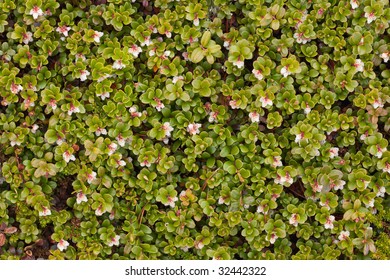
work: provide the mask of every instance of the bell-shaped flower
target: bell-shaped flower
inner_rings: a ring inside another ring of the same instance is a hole
[[[265,107],[270,106],[274,105],[273,104],[273,102],[267,95],[263,97],[260,97],[261,106],[265,108]]]
[[[249,118],[250,118],[252,122],[259,122],[260,120],[260,115],[256,112],[250,112],[249,114]]]
[[[329,150],[330,154],[330,157],[331,159],[338,156],[339,148],[335,147],[333,147]]]
[[[134,56],[136,59],[138,56],[142,51],[141,47],[140,47],[135,44],[130,48],[129,47],[129,51],[128,52]]]
[[[68,111],[68,115],[70,116],[74,113],[79,113],[80,111],[79,107],[74,106],[71,102],[70,107]]]
[[[94,179],[95,181],[97,173],[93,171],[92,172],[87,174],[87,181],[90,185],[93,181]]]

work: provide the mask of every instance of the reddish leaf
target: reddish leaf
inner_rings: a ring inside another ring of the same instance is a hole
[[[8,234],[12,234],[16,232],[17,230],[17,228],[15,227],[8,227],[10,228],[6,228],[4,231],[4,233]]]
[[[2,233],[0,233],[0,247],[1,247],[5,244],[6,238],[4,234]]]
[[[4,223],[3,222],[0,226],[0,231],[2,231],[6,228],[6,224]]]

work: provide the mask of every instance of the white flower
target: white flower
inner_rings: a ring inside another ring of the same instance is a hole
[[[375,199],[370,199],[372,200],[368,201],[368,203],[363,203],[367,206],[365,207],[374,207],[374,205]]]
[[[272,233],[270,239],[268,240],[268,236],[266,237],[266,241],[267,239],[271,244],[272,244],[276,243],[275,242],[278,238],[276,234]]]
[[[306,114],[309,114],[311,111],[311,109],[308,104],[307,104],[304,110],[305,115]]]
[[[273,157],[273,161],[272,165],[274,168],[283,166],[283,164],[281,160],[281,156],[275,156]]]
[[[224,46],[228,51],[230,46],[230,41],[224,41],[223,47]]]
[[[114,246],[119,246],[119,243],[120,237],[121,236],[117,235],[113,238],[112,238],[108,244],[108,246],[112,247],[112,246],[116,245]]]
[[[78,53],[75,55],[76,59],[77,60],[81,59],[83,62],[84,60],[85,62],[86,58],[82,53]]]
[[[289,220],[289,223],[295,226],[296,228],[298,225],[298,219],[297,214],[294,213],[294,215],[293,213]]]
[[[23,34],[23,42],[24,44],[28,44],[28,43],[33,41],[33,37],[31,32],[27,32]]]
[[[164,55],[163,53],[164,60],[167,56],[168,58],[171,54],[171,51],[168,50],[164,51]]]
[[[21,145],[21,142],[19,141],[11,140],[10,142],[11,146],[13,146],[17,145],[17,146]]]
[[[285,77],[286,77],[291,74],[293,74],[287,70],[289,69],[287,68],[289,67],[285,66],[281,69],[281,74]]]
[[[377,146],[377,152],[375,156],[378,156],[376,157],[381,158],[383,154],[383,152],[387,151],[387,150],[386,146],[385,148],[381,148],[378,144]]]
[[[126,162],[123,160],[119,160],[117,163],[118,165],[124,167],[122,166],[126,166]]]
[[[210,123],[215,122],[217,122],[217,117],[218,113],[216,112],[212,112],[212,110],[209,114],[209,118],[208,120]]]
[[[101,94],[100,97],[102,100],[106,100],[105,99],[110,97],[110,93],[109,92],[105,92]]]
[[[122,63],[122,60],[116,60],[113,64],[113,69],[122,69],[126,66]]]
[[[79,107],[77,107],[72,104],[70,104],[70,107],[68,111],[68,115],[70,116],[74,113],[79,113],[80,111]]]
[[[99,206],[95,211],[95,215],[98,216],[102,216],[106,211],[103,212],[102,210],[102,206]]]
[[[332,215],[330,215],[327,219],[325,225],[324,224],[325,229],[333,229],[334,225],[333,224],[334,219],[335,221],[335,217]]]
[[[196,243],[195,241],[194,247],[197,249],[202,249],[204,246],[203,242],[201,241],[200,241]]]
[[[257,208],[256,212],[258,213],[262,213],[265,214],[266,213],[263,205],[259,205]]]
[[[175,207],[175,202],[179,200],[178,199],[177,197],[168,197],[168,202],[163,205],[168,206],[169,206],[173,208]]]
[[[199,19],[197,16],[193,21],[193,23],[195,26],[199,26]]]
[[[238,67],[239,68],[243,68],[244,66],[244,61],[241,61],[238,57],[237,61],[234,61],[233,64],[234,65]]]
[[[260,102],[263,104],[260,106],[264,107],[271,106],[273,105],[273,101],[272,100],[267,97],[269,96],[264,96],[266,97],[261,97],[260,100]]]
[[[341,231],[338,237],[338,238],[340,241],[347,240],[349,238],[350,234],[351,233],[347,230],[348,231]]]
[[[56,141],[56,144],[59,145],[60,145],[65,142],[65,139],[64,139],[60,137],[58,137]]]
[[[87,181],[90,185],[92,182],[92,181],[96,179],[96,177],[97,173],[93,171],[91,172],[93,173],[88,173],[87,176]]]
[[[182,55],[186,62],[187,61],[189,60],[188,56],[188,52],[183,52]]]
[[[350,3],[351,6],[353,10],[354,9],[358,8],[359,4],[357,0],[351,0]]]
[[[303,33],[294,33],[293,37],[296,39],[297,43],[304,44],[305,44],[311,40],[308,39],[303,37]]]
[[[182,77],[184,76],[174,76],[172,80],[172,81],[175,85],[177,81],[185,79]]]
[[[46,216],[51,215],[51,210],[46,207],[42,206],[42,208],[43,210],[39,212],[39,216]]]
[[[12,83],[10,89],[13,94],[16,94],[23,90],[23,87],[20,85],[18,85],[14,83]]]
[[[69,152],[70,151],[66,151],[63,153],[63,157],[64,159],[67,163],[71,160],[74,161],[76,160],[74,155]]]
[[[361,72],[365,71],[364,70],[364,64],[361,59],[356,59],[354,64],[353,65],[356,69],[356,71]]]
[[[389,60],[390,56],[390,52],[383,52],[385,53],[381,53],[380,56],[384,61],[386,64]]]
[[[300,134],[296,135],[295,141],[296,143],[300,143],[300,141],[304,138],[304,134],[302,131]]]
[[[151,49],[153,50],[150,50],[148,54],[150,55],[148,56],[154,56],[155,54],[155,49]]]
[[[256,112],[250,112],[249,114],[249,118],[250,118],[252,122],[259,122],[260,120],[260,115]]]
[[[38,17],[43,15],[43,11],[37,6],[35,6],[31,9],[29,14],[33,16],[33,17],[35,21]]]
[[[383,108],[382,107],[385,105],[381,102],[383,101],[379,98],[380,99],[376,99],[373,104],[373,108],[376,109],[379,107]]]
[[[133,106],[129,108],[129,111],[132,117],[141,117],[142,115],[142,113],[138,112],[136,107],[134,106]]]
[[[258,80],[262,80],[263,78],[262,72],[259,70],[253,69],[252,72],[254,75]]]
[[[39,128],[40,127],[36,124],[35,123],[32,127],[31,132],[35,134],[36,132]]]
[[[161,111],[164,107],[165,109],[165,106],[161,101],[160,99],[156,98],[154,98],[154,101],[157,103],[155,107],[157,110],[157,111]]]
[[[341,190],[345,187],[343,186],[347,183],[343,180],[340,180],[339,183],[334,185],[334,190]]]
[[[62,34],[66,37],[68,36],[68,32],[69,32],[71,28],[65,25],[61,26],[60,26],[56,28],[56,31]]]
[[[105,135],[107,135],[107,130],[105,128],[101,128],[99,126],[95,132],[96,136]]]
[[[165,132],[165,137],[170,137],[171,135],[172,130],[173,132],[173,127],[171,126],[169,122],[165,122],[162,126],[162,128]]]
[[[86,196],[83,192],[78,192],[76,196],[76,203],[79,204],[82,202],[87,202],[88,200]]]
[[[329,150],[330,154],[330,158],[333,159],[333,158],[338,156],[339,148],[335,147],[333,147]]]
[[[116,138],[116,139],[118,142],[118,143],[121,147],[125,147],[124,146],[126,142],[126,139],[121,136],[123,135],[119,134]]]
[[[236,109],[240,107],[237,106],[237,100],[231,100],[229,101],[229,105],[230,105],[232,109]]]
[[[117,148],[117,144],[115,143],[110,143],[107,147],[109,151],[108,154],[108,155],[112,155],[116,150]]]
[[[142,167],[147,166],[145,167],[150,167],[151,165],[151,164],[146,158],[144,161],[140,162],[140,166]]]
[[[201,126],[201,124],[195,123],[190,123],[187,127],[187,131],[192,135],[198,134],[200,132],[199,129]]]
[[[115,218],[115,211],[111,211],[110,216],[109,214],[109,219],[112,220]]]
[[[386,190],[384,186],[383,186],[379,188],[377,193],[376,196],[379,197],[384,197],[384,196],[386,192]]]
[[[100,43],[100,39],[104,34],[103,32],[95,31],[94,30],[94,34],[91,36],[93,37],[95,42],[98,43]]]
[[[313,191],[317,192],[321,192],[321,191],[323,187],[322,185],[318,184],[317,180],[312,187]]]
[[[81,70],[80,73],[80,79],[81,81],[85,81],[90,74],[91,73],[87,70]]]
[[[225,200],[224,197],[220,196],[222,197],[219,197],[218,202],[218,204],[224,204]]]
[[[365,15],[363,15],[367,18],[367,22],[369,25],[372,21],[376,20],[376,17],[374,13],[372,11],[371,13],[365,12]]]
[[[69,245],[69,244],[66,240],[62,239],[58,242],[57,247],[60,251],[62,251],[66,250],[66,249]]]
[[[171,38],[172,35],[170,31],[166,31],[165,34],[167,37],[167,38]]]
[[[135,44],[128,50],[130,51],[127,51],[135,57],[139,57],[138,56],[142,51],[142,49],[138,46]]]
[[[149,46],[151,43],[150,36],[148,36],[144,38],[144,42],[141,43],[141,46]]]

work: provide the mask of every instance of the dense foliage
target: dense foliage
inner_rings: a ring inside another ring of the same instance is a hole
[[[383,259],[390,258],[389,233],[390,152],[388,148],[390,112],[390,9],[388,0],[314,0],[310,1],[298,0],[131,0],[0,0],[0,259]]]

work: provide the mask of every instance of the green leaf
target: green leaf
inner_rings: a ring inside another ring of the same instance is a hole
[[[200,48],[196,48],[191,54],[190,58],[192,62],[197,63],[201,61],[204,57],[204,51]]]

